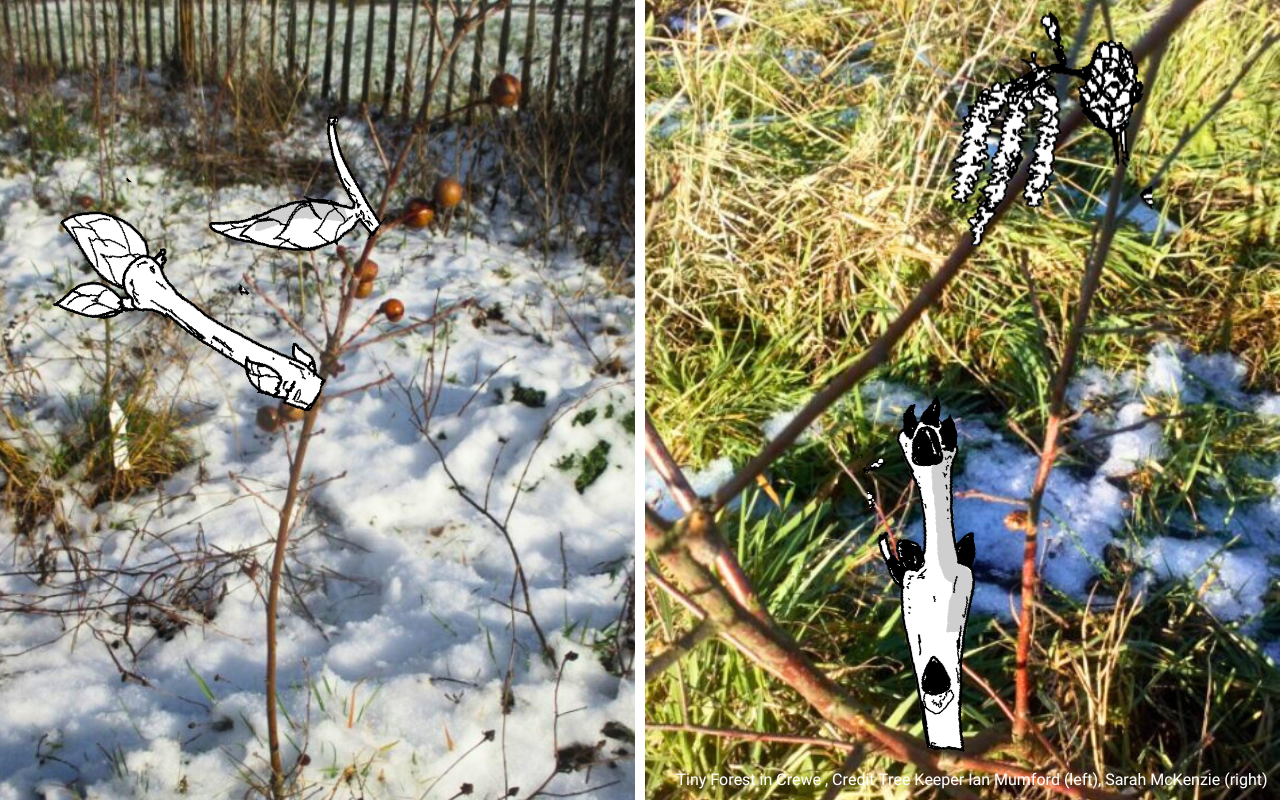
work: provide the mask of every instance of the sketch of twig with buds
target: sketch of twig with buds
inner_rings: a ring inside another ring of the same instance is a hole
[[[955,541],[952,517],[952,467],[958,451],[957,431],[951,416],[941,420],[939,400],[935,399],[917,421],[914,404],[906,410],[898,443],[919,489],[924,517],[924,547],[904,538],[891,547],[888,534],[882,535],[878,546],[894,581],[900,586],[904,627],[916,677],[927,742],[934,749],[963,749],[960,707],[961,669],[965,629],[974,587],[972,567],[975,557],[973,532]]]
[[[1143,84],[1137,80],[1133,56],[1120,42],[1105,41],[1098,44],[1088,65],[1081,70],[1068,66],[1056,17],[1048,12],[1040,20],[1054,46],[1055,64],[1038,66],[1034,52],[1028,61],[1029,71],[1012,82],[995,84],[983,90],[966,115],[959,154],[953,163],[955,176],[953,199],[963,203],[973,194],[987,157],[987,136],[1003,116],[1002,128],[991,163],[991,175],[978,202],[978,208],[969,221],[975,245],[980,243],[986,226],[1005,197],[1006,190],[1022,154],[1022,135],[1032,111],[1039,106],[1038,133],[1024,194],[1028,206],[1039,207],[1053,172],[1055,147],[1059,129],[1059,100],[1049,82],[1051,75],[1070,75],[1083,80],[1078,91],[1084,115],[1096,127],[1110,134],[1116,164],[1128,161],[1125,131],[1133,110],[1143,95]]]
[[[107,284],[92,282],[76,286],[55,305],[85,317],[106,318],[128,310],[154,311],[171,319],[199,341],[243,367],[250,382],[258,392],[278,398],[295,407],[307,409],[317,398],[324,382],[317,372],[314,357],[295,344],[292,358],[269,348],[212,319],[189,301],[170,283],[164,271],[166,260],[165,250],[160,250],[155,257],[149,256],[147,241],[131,225],[111,215],[100,213],[90,213],[68,217],[62,223],[101,278],[125,291],[123,298]]]

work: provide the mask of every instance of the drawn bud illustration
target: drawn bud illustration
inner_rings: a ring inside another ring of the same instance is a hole
[[[952,518],[952,466],[958,450],[957,432],[952,418],[940,419],[940,403],[936,398],[917,421],[914,405],[906,410],[898,439],[920,493],[924,518],[924,548],[910,540],[900,540],[891,549],[887,534],[879,540],[880,551],[894,582],[900,585],[904,627],[915,673],[928,744],[936,749],[963,749],[960,721],[960,693],[964,632],[974,588],[972,569],[975,553],[972,533],[955,542]]]
[[[1143,86],[1136,78],[1136,71],[1132,56],[1124,47],[1114,42],[1102,42],[1096,47],[1091,60],[1085,70],[1086,80],[1079,88],[1079,95],[1085,115],[1096,126],[1106,131],[1111,136],[1116,162],[1128,161],[1124,135],[1133,109],[1142,96]]]

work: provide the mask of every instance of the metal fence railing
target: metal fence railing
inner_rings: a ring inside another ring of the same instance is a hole
[[[464,45],[453,52],[434,97],[426,97],[428,82],[443,56],[441,42],[453,33],[457,4],[443,0],[149,0],[0,0],[6,60],[11,67],[67,74],[94,69],[135,68],[142,70],[177,68],[196,84],[243,78],[247,64],[269,64],[297,89],[349,109],[354,101],[406,118],[427,103],[446,112],[483,94],[494,74],[509,71],[521,78],[527,103],[536,99],[548,103],[569,100],[580,107],[590,92],[609,91],[618,75],[626,73],[631,62],[634,7],[615,0],[531,0],[494,10],[495,0],[479,0],[469,13],[489,12]]]

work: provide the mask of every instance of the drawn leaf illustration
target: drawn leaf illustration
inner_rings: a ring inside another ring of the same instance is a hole
[[[294,359],[306,365],[312,372],[316,372],[316,365],[313,357],[295,343],[292,347],[292,352]]]
[[[213,222],[210,227],[217,232],[235,239],[286,250],[312,250],[334,243],[354,227],[358,220],[355,209],[324,200],[307,199],[282,205],[243,220],[228,222]]]
[[[282,380],[280,373],[269,365],[251,360],[247,360],[245,364],[246,372],[250,382],[260,393],[275,396]]]
[[[55,304],[59,307],[85,317],[98,318],[110,317],[119,313],[124,307],[124,301],[107,286],[99,283],[85,283],[76,287]]]
[[[139,232],[127,223],[112,216],[101,213],[87,213],[73,216],[63,220],[62,224],[75,241],[87,259],[101,277],[117,285],[121,284],[125,270],[137,258],[148,254],[146,241]]]
[[[1032,90],[1032,99],[1041,107],[1042,112],[1038,121],[1038,132],[1035,150],[1031,163],[1028,181],[1024,188],[1024,197],[1028,206],[1033,207],[1039,206],[1053,173],[1054,153],[1059,128],[1058,123],[1059,103],[1056,93],[1046,84],[1039,84]]]

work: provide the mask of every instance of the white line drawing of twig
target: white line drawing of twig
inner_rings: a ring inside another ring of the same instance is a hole
[[[961,667],[965,629],[974,587],[972,568],[975,556],[973,533],[955,541],[952,514],[952,466],[958,451],[956,426],[950,416],[940,421],[940,403],[936,398],[917,421],[913,405],[906,410],[898,441],[920,491],[924,517],[924,548],[905,538],[892,547],[887,534],[882,535],[878,546],[894,581],[901,587],[903,623],[916,677],[927,742],[934,749],[964,749],[960,723]]]
[[[108,284],[93,282],[78,285],[56,303],[58,307],[86,317],[107,318],[129,310],[153,311],[171,319],[202,343],[242,366],[250,382],[258,392],[280,399],[291,406],[306,409],[318,398],[324,381],[317,372],[314,357],[294,343],[291,358],[255,341],[211,318],[184,297],[170,282],[164,271],[166,260],[165,250],[160,250],[155,257],[149,255],[146,241],[137,230],[121,219],[104,213],[90,213],[68,217],[62,223],[96,271]],[[118,295],[109,284],[124,289],[125,296]]]
[[[211,229],[230,238],[284,250],[313,250],[337,242],[359,222],[371,234],[378,228],[380,223],[350,171],[339,148],[336,132],[336,118],[330,118],[328,124],[328,141],[340,182],[351,201],[350,207],[326,200],[308,198],[283,204],[242,220],[210,223]]]

